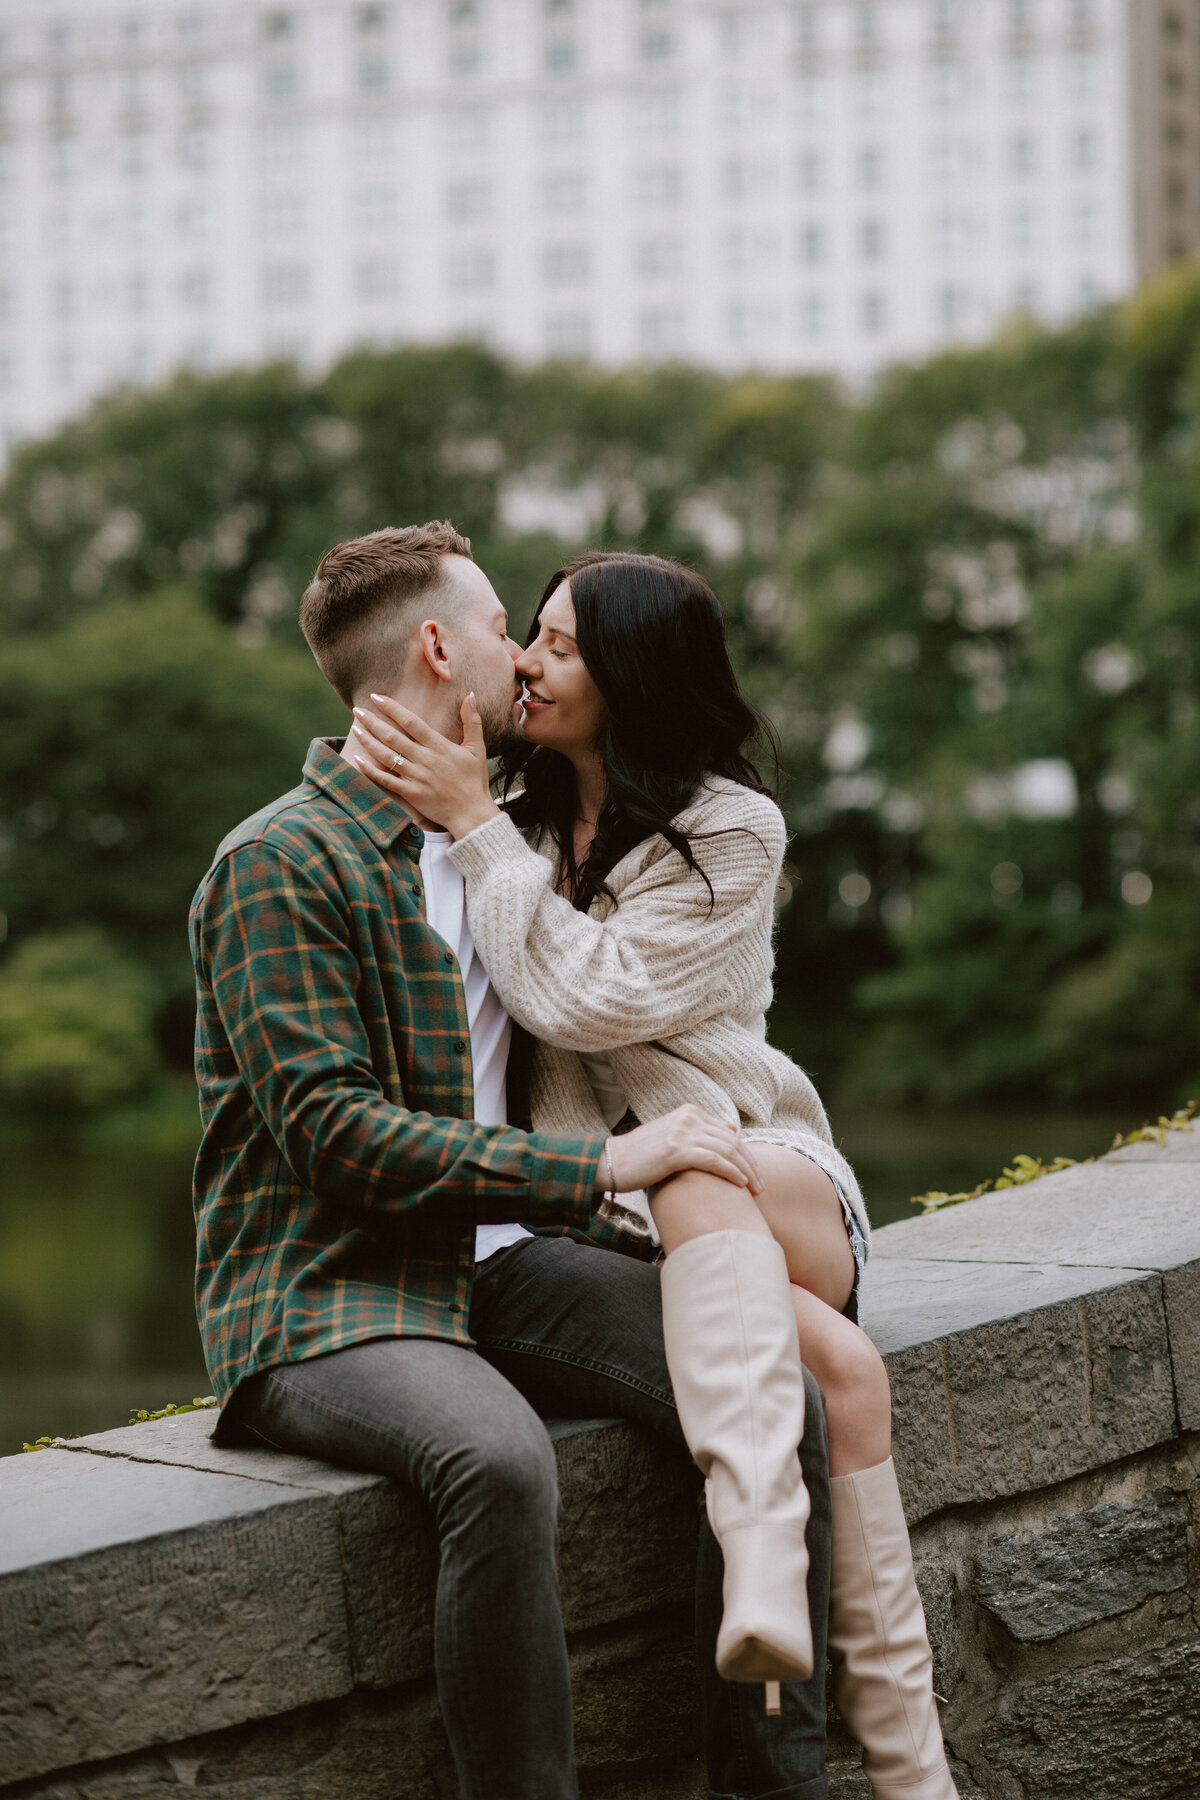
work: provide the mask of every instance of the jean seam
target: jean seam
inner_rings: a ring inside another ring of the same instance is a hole
[[[517,1339],[495,1338],[481,1339],[476,1340],[480,1350],[490,1349],[505,1350],[511,1353],[542,1357],[571,1365],[589,1372],[603,1375],[660,1402],[675,1412],[676,1408],[673,1395],[616,1366],[562,1349]]]
[[[289,1382],[276,1370],[271,1370],[267,1382],[282,1389],[301,1403],[338,1420],[352,1424],[374,1442],[388,1442],[388,1434],[371,1423],[367,1418],[355,1411],[346,1408],[321,1396],[308,1393],[305,1389]]]

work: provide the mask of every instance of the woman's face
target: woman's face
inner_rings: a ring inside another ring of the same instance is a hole
[[[537,639],[517,658],[516,669],[525,687],[518,712],[520,736],[526,741],[555,749],[571,758],[597,749],[608,718],[608,708],[586,668],[575,641],[576,619],[568,582],[562,582],[541,610]]]

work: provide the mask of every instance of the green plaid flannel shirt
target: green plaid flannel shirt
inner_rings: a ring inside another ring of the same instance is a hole
[[[340,740],[316,740],[310,748],[301,785],[251,817],[224,840],[192,903],[190,929],[198,992],[196,1059],[203,1129],[193,1182],[198,1239],[196,1303],[209,1371],[221,1403],[253,1372],[381,1336],[430,1337],[467,1345],[477,1223],[513,1221],[606,1239],[607,1229],[594,1218],[601,1136],[553,1137],[474,1123],[470,1038],[461,975],[453,954],[425,922],[419,860],[422,836],[397,805],[338,755]]]

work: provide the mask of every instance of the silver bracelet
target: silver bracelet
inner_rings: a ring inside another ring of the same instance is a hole
[[[611,1155],[610,1140],[606,1138],[603,1147],[602,1160],[607,1165],[608,1181],[605,1191],[607,1195],[616,1196],[616,1186]]]

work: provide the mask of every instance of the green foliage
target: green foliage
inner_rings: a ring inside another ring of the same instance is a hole
[[[79,1114],[93,1112],[144,1089],[156,1066],[150,985],[137,963],[121,952],[98,929],[84,928],[36,934],[25,939],[0,971],[0,1096],[10,1105],[71,1121]]]
[[[1060,1156],[1048,1161],[1019,1153],[998,1177],[981,1183],[969,1191],[951,1193],[935,1190],[912,1198],[910,1204],[918,1206],[927,1214],[976,1199],[987,1193],[1005,1190],[1081,1165],[1078,1159]],[[1162,1148],[1171,1132],[1192,1129],[1198,1102],[1191,1100],[1170,1115],[1160,1115],[1155,1123],[1147,1123],[1124,1134],[1117,1133],[1109,1152],[1140,1141],[1154,1141]],[[1083,1158],[1084,1163],[1094,1163],[1095,1157]]]
[[[218,1403],[214,1396],[194,1397],[190,1403],[170,1403],[158,1410],[131,1409],[128,1424],[132,1425],[181,1415],[200,1410],[215,1408]],[[32,1442],[23,1442],[22,1449],[25,1454],[51,1448],[64,1448],[77,1439],[77,1434],[70,1434],[66,1437],[41,1436]]]
[[[560,361],[522,370],[475,344],[353,353],[318,380],[281,365],[114,395],[49,439],[18,451],[0,493],[0,770],[6,795],[0,893],[16,948],[34,931],[97,924],[155,983],[158,1034],[178,1063],[186,1060],[191,1000],[182,924],[188,899],[223,831],[294,780],[307,739],[342,722],[297,640],[294,608],[321,550],[339,538],[386,523],[447,515],[468,534],[520,629],[548,572],[581,547],[622,545],[694,561],[723,596],[739,675],[780,732],[788,778],[792,897],[780,920],[777,1028],[816,1073],[894,1100],[1177,1094],[1200,1070],[1200,917],[1192,901],[1200,844],[1200,269],[1167,274],[1132,302],[1056,332],[1022,324],[990,345],[891,371],[857,401],[824,380],[671,368],[610,371]]]

